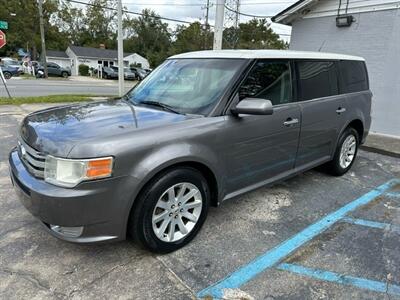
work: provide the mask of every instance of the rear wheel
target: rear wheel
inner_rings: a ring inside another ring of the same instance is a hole
[[[66,72],[62,72],[61,75],[63,78],[68,78],[68,73]]]
[[[338,142],[333,159],[333,160],[326,165],[327,171],[333,175],[340,176],[346,173],[352,166],[355,160],[357,154],[359,143],[359,137],[357,131],[349,126],[342,134]]]
[[[9,79],[13,76],[12,75],[10,72],[6,71],[4,73],[3,71],[4,78],[8,80]]]
[[[209,205],[210,194],[207,182],[201,173],[195,169],[187,167],[181,167],[161,174],[150,182],[138,198],[130,217],[129,227],[128,229],[133,238],[151,251],[162,253],[166,253],[174,251],[182,247],[192,240],[197,234],[206,218]]]

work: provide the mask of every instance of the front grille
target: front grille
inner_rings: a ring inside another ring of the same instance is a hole
[[[45,156],[39,152],[29,146],[24,142],[19,140],[18,145],[18,149],[19,155],[22,161],[29,172],[36,177],[39,178],[43,179],[44,178]]]

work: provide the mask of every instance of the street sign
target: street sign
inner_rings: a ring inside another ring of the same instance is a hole
[[[0,29],[2,29],[7,30],[8,28],[8,22],[4,21],[0,21]]]
[[[5,33],[3,33],[0,29],[0,48],[4,47],[6,44],[6,37]]]

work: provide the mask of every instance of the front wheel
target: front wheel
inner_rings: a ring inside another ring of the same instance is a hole
[[[340,176],[346,173],[350,169],[354,162],[357,154],[359,143],[359,137],[357,131],[350,127],[344,131],[339,139],[335,152],[334,156],[332,161],[327,164],[327,171],[333,175]]]
[[[209,188],[205,179],[201,173],[195,169],[188,167],[181,167],[161,174],[151,181],[137,199],[130,217],[129,227],[128,229],[133,238],[148,249],[154,252],[165,253],[174,251],[182,247],[191,241],[197,234],[206,219],[210,198]]]
[[[61,75],[63,78],[68,78],[68,76],[69,76],[67,72],[62,72]]]

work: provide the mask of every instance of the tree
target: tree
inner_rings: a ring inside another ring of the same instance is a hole
[[[9,22],[9,28],[6,32],[7,36],[7,46],[0,50],[1,55],[11,55],[16,52],[20,47],[29,50],[33,53],[33,57],[36,58],[37,49],[40,49],[40,35],[39,24],[38,5],[37,1],[27,0],[15,0],[11,1],[7,0],[0,0],[0,19]],[[46,0],[43,4],[43,11],[47,43],[47,47],[57,49],[61,47],[65,47],[66,43],[64,37],[64,33],[62,32],[50,22],[51,18],[58,9],[59,0]]]
[[[203,25],[200,22],[196,21],[187,26],[182,25],[177,27],[175,34],[176,39],[172,45],[172,52],[173,54],[199,50],[208,49],[208,47],[212,42],[212,37],[207,30],[207,32],[203,29]]]
[[[279,35],[274,32],[268,23],[266,19],[255,19],[255,18],[245,23],[239,24],[239,40],[237,48],[242,49],[288,49],[288,44],[280,39]],[[228,30],[234,30],[232,28]]]
[[[153,67],[161,63],[168,55],[171,43],[171,35],[168,29],[168,24],[162,22],[157,14],[153,11],[146,9],[142,11],[143,15],[136,18],[124,20],[124,24],[125,34],[127,37],[125,41],[125,51],[137,53],[147,58]]]
[[[117,0],[92,0],[88,3],[92,4],[87,7],[86,14],[84,18],[84,22],[87,27],[83,34],[83,38],[82,45],[86,46],[97,47],[101,44],[105,44],[106,48],[116,48],[117,30],[117,11],[115,10],[117,7]],[[108,7],[114,9],[107,9],[103,7]]]
[[[56,15],[54,21],[58,28],[63,32],[65,32],[65,36],[69,44],[82,45],[84,42],[84,38],[87,27],[84,20],[85,14],[81,8],[73,6],[70,2],[66,1],[61,1],[60,6]]]

